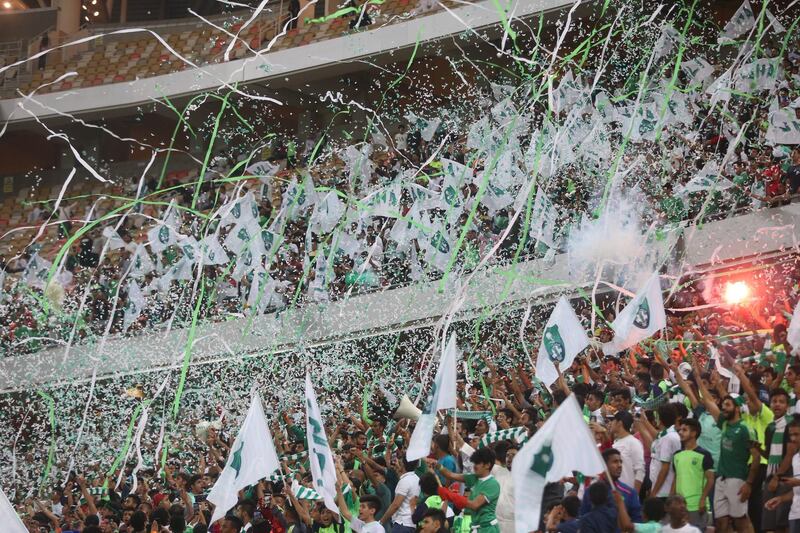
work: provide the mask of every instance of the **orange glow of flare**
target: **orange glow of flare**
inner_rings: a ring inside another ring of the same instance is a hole
[[[746,283],[742,281],[736,281],[738,282],[727,283],[724,296],[727,303],[731,305],[740,304],[748,298],[750,294],[750,289]]]

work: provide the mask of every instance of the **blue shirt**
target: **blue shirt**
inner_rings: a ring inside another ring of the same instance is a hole
[[[441,465],[449,471],[452,472],[457,473],[457,464],[453,456],[448,454],[437,461],[437,463]],[[449,485],[449,481],[444,478],[441,473],[437,471],[436,474],[439,478],[443,486]]]
[[[623,497],[626,509],[632,522],[642,522],[641,505],[639,501],[638,495],[634,489],[618,480],[615,485],[617,489]],[[593,509],[586,493],[581,504],[580,513],[581,518]],[[609,500],[606,505],[613,513],[616,524],[617,509],[613,499],[613,494],[609,493]],[[606,484],[606,480],[598,481]],[[617,527],[614,531],[620,531]]]

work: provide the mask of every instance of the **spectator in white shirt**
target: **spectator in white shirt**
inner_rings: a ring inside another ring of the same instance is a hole
[[[657,411],[660,431],[651,446],[650,478],[653,484],[651,491],[651,496],[662,497],[669,496],[674,476],[674,472],[671,465],[674,454],[681,450],[680,438],[675,430],[674,425],[677,418],[676,404],[668,403],[660,406]]]
[[[609,429],[614,440],[613,447],[619,451],[622,458],[622,473],[619,479],[627,485],[635,489],[638,493],[641,488],[645,475],[644,449],[642,444],[630,431],[634,420],[632,415],[626,411],[618,411],[609,423]]]
[[[389,507],[382,517],[381,522],[385,523],[390,520],[392,533],[415,533],[416,527],[412,519],[411,500],[419,495],[419,478],[414,472],[418,466],[418,461],[407,461],[404,455],[395,461],[395,470],[400,477],[395,489],[395,496]]]
[[[662,533],[701,533],[698,528],[688,523],[688,513],[685,499],[682,495],[674,494],[667,498],[665,505],[666,512],[669,518],[669,522],[661,528]]]
[[[357,517],[353,517],[345,501],[341,491],[341,485],[337,483],[337,503],[342,517],[350,523],[350,528],[357,533],[385,533],[383,526],[375,518],[376,513],[380,512],[381,506],[380,498],[374,495],[364,495],[360,497],[359,504],[359,512]]]

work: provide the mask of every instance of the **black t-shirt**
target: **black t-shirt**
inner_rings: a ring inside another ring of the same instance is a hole
[[[800,188],[800,165],[793,165],[788,168],[786,173],[786,177],[789,184],[790,190],[790,194],[796,194]]]

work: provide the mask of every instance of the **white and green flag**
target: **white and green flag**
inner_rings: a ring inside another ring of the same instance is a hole
[[[48,282],[49,272],[52,266],[51,262],[39,256],[38,252],[31,256],[23,275],[23,279],[27,285],[43,289]]]
[[[440,409],[456,409],[456,386],[458,349],[455,334],[451,334],[449,341],[443,349],[436,375],[422,411],[411,436],[406,455],[407,460],[411,461],[427,457],[430,452],[430,446],[436,421],[437,413]]]
[[[310,375],[306,373],[305,388],[307,422],[306,431],[309,452],[309,459],[314,488],[322,497],[328,509],[338,515],[340,510],[336,504],[336,482],[337,478],[335,464],[325,431],[323,421]]]
[[[658,273],[653,273],[644,286],[619,314],[611,325],[615,335],[611,341],[603,345],[604,354],[612,355],[620,352],[635,345],[639,342],[649,337],[666,326],[666,317]]]
[[[584,420],[579,406],[574,394],[570,394],[567,398],[536,433],[531,437],[514,458],[512,473],[515,507],[515,525],[516,533],[527,533],[538,530],[539,526],[542,497],[546,483],[559,481],[563,478],[573,476],[573,472],[579,472],[586,476],[596,476],[605,471],[605,464],[596,445],[592,434]]]
[[[751,29],[754,25],[756,21],[752,7],[749,0],[745,0],[725,26],[723,30],[723,39],[735,39]]]
[[[145,244],[138,244],[136,249],[131,258],[130,276],[137,279],[142,278],[147,274],[151,272],[155,269],[155,265],[145,248]]]
[[[787,331],[787,341],[793,348],[793,353],[796,353],[800,347],[800,304],[797,304],[793,312]]]
[[[150,248],[153,252],[158,254],[170,246],[176,244],[179,234],[172,227],[166,224],[159,224],[149,230],[147,234]]]
[[[335,229],[339,221],[346,210],[345,204],[340,200],[336,191],[330,191],[315,204],[314,210],[309,221],[309,224],[313,232],[324,234],[329,233]]]
[[[402,187],[399,182],[395,182],[374,192],[363,199],[362,201],[366,208],[368,214],[372,216],[378,216],[396,218],[402,216],[400,202],[402,194]]]
[[[209,234],[200,241],[200,248],[202,252],[202,261],[204,265],[220,265],[229,263],[229,258],[225,250],[219,242],[218,232]]]
[[[577,316],[566,298],[562,296],[556,305],[548,320],[544,330],[536,364],[536,376],[548,387],[559,378],[554,365],[556,361],[562,369],[568,368],[576,356],[589,345],[589,339]]]
[[[124,248],[126,247],[126,243],[120,236],[113,226],[106,226],[102,232],[102,236],[106,239],[107,243],[107,250],[114,250]]]
[[[28,533],[28,530],[19,517],[1,487],[0,490],[0,523],[3,524],[3,529],[4,533]]]
[[[260,480],[269,476],[279,468],[280,464],[273,444],[273,440],[266,420],[260,395],[255,390],[252,394],[251,403],[245,419],[233,444],[224,469],[209,494],[207,499],[215,505],[214,513],[209,524],[212,524],[223,517],[238,502],[238,492],[248,486],[256,484]]]
[[[717,163],[713,160],[707,162],[704,166],[686,185],[681,188],[681,191],[685,193],[696,192],[708,190],[724,190],[734,187],[734,184],[727,178],[721,175],[720,170]]]
[[[769,114],[769,124],[765,139],[772,144],[800,144],[800,119],[797,119],[793,108],[790,107],[777,109]]]
[[[128,290],[128,301],[124,310],[123,325],[123,331],[126,331],[133,322],[137,320],[146,304],[146,301],[139,286],[135,281],[131,281]]]

